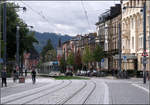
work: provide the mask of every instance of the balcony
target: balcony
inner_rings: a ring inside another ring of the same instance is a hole
[[[122,49],[122,53],[130,53],[130,49]]]

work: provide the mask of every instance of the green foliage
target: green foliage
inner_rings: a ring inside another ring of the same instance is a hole
[[[70,52],[68,57],[67,58],[67,64],[70,66],[74,66],[75,62],[74,58],[74,54],[71,52]]]
[[[60,71],[63,73],[67,72],[66,71],[66,64],[67,66],[65,59],[65,57],[63,55],[60,60]]]
[[[98,45],[96,45],[96,47],[93,52],[92,56],[94,61],[98,62],[102,61],[101,60],[104,56],[104,52],[102,48]]]
[[[77,69],[81,70],[82,66],[82,59],[79,51],[78,51],[75,56],[75,70],[79,70]]]
[[[48,61],[56,61],[57,59],[56,50],[54,49],[50,50],[47,51],[45,56],[46,56],[45,60]]]
[[[86,46],[83,52],[82,60],[84,64],[87,64],[92,61],[92,53],[89,48],[90,47]]]
[[[24,20],[20,19],[17,13],[19,10],[20,9],[12,8],[13,7],[19,6],[13,3],[7,3],[7,15],[6,13],[7,17],[7,43],[6,41],[7,47],[7,56],[8,60],[11,59],[15,59],[16,49],[16,36],[17,28],[16,28],[18,24],[20,27],[19,31],[20,39],[20,50],[19,48],[20,55],[24,55],[23,54],[24,51],[28,51],[29,49],[33,48],[33,43],[37,42],[38,41],[34,38],[34,34],[33,32],[31,36],[31,32],[30,34],[29,29],[25,26],[28,26],[22,21]],[[1,6],[2,14],[3,14],[3,6]],[[2,26],[3,26],[3,22],[2,21],[1,26]],[[2,16],[1,20],[2,18],[3,20],[3,15]],[[3,27],[1,29],[2,31]]]
[[[43,62],[47,61],[45,60],[46,56],[45,57],[46,53],[50,50],[53,50],[54,49],[51,43],[51,39],[50,38],[47,42],[47,43],[43,48],[41,53],[42,59]]]

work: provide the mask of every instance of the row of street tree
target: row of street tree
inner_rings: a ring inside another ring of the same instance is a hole
[[[7,21],[7,33],[6,31],[7,36],[7,40],[6,44],[7,50],[6,55],[7,53],[7,64],[9,64],[9,62],[15,62],[16,56],[16,38],[17,26],[21,27],[20,28],[19,30],[20,40],[19,38],[20,42],[19,41],[20,45],[19,51],[21,64],[23,64],[23,54],[26,50],[28,52],[29,50],[34,49],[33,43],[37,43],[39,42],[35,39],[34,34],[34,32],[29,30],[29,28],[27,28],[27,24],[19,17],[17,13],[20,10],[14,7],[18,7],[20,6],[13,3],[8,3],[7,1],[7,9],[6,7],[7,11],[6,13]],[[2,39],[1,49],[2,59],[4,56],[4,43]],[[1,15],[1,21],[3,18],[3,4],[0,4]],[[3,22],[1,22],[1,30],[3,30]],[[11,73],[12,67],[11,65],[10,69],[8,65],[8,69]],[[2,32],[1,37],[3,40],[3,34]]]
[[[63,73],[64,72],[65,72],[68,67],[74,71],[75,72],[78,70],[85,69],[83,70],[87,70],[88,66],[88,64],[92,63],[93,62],[99,62],[97,63],[101,62],[101,59],[104,58],[105,55],[103,49],[98,45],[96,45],[95,49],[93,51],[91,50],[90,49],[88,46],[86,46],[83,52],[83,55],[81,55],[79,51],[76,53],[70,52],[66,60],[65,61],[65,57],[63,56],[60,61],[60,67]]]

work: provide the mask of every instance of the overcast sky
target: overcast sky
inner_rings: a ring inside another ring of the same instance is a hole
[[[21,9],[18,13],[21,18],[29,25],[35,26],[33,30],[40,32],[52,32],[64,34],[68,34],[72,36],[74,36],[78,34],[85,34],[87,33],[96,31],[95,23],[98,21],[98,16],[105,11],[111,7],[109,6],[113,6],[117,3],[119,3],[120,2],[115,0],[113,1],[82,1],[84,2],[78,1],[22,1],[16,2],[14,3],[19,3],[20,6],[26,6],[27,10],[26,12],[23,12]],[[87,18],[86,15],[85,10],[87,11]],[[89,19],[89,24],[88,22]]]

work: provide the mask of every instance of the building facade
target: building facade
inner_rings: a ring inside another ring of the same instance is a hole
[[[101,61],[101,65],[102,69],[110,70],[117,69],[118,66],[117,65],[118,59],[113,58],[113,56],[117,55],[118,53],[118,24],[121,24],[121,4],[116,4],[116,5],[110,8],[111,9],[107,11],[100,15],[99,20],[96,24],[97,28],[97,33],[100,40],[99,44],[103,47],[104,50],[106,55],[107,55],[104,59],[102,63]]]
[[[149,41],[149,36],[150,18],[149,20],[150,12],[150,1],[148,0],[123,0],[122,2],[122,54],[126,56],[127,56],[127,62],[123,62],[122,67],[123,69],[132,70],[138,70],[142,71],[143,69],[142,55],[143,51],[143,15],[142,8],[129,8],[123,9],[125,7],[143,7],[143,3],[146,2],[146,37],[147,41],[146,42],[146,52],[148,53],[150,48]],[[149,69],[149,65],[147,64],[146,70],[148,71]],[[147,63],[150,63],[148,59],[149,57],[148,55],[147,59]]]

